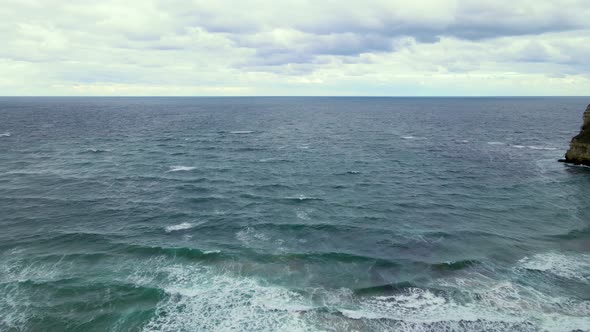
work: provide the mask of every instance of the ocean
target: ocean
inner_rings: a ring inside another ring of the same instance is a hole
[[[558,163],[582,123],[582,114],[590,98],[333,98],[329,97],[193,98],[64,98],[58,97],[12,98],[0,98],[0,331],[590,331],[590,169]]]

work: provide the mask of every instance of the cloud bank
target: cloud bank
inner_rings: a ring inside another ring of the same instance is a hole
[[[590,90],[590,10],[586,0],[539,1],[517,0],[506,2],[483,0],[457,0],[273,1],[129,0],[125,1],[47,0],[5,0],[0,10],[0,95],[453,95],[588,95]]]

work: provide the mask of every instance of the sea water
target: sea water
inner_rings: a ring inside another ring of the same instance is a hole
[[[579,128],[589,98],[0,98],[0,331],[555,331],[590,330],[590,169],[558,163]]]

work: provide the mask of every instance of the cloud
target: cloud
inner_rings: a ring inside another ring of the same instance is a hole
[[[545,94],[547,86],[558,89],[549,94],[587,94],[590,84],[590,9],[585,1],[572,0],[552,1],[512,0],[510,4],[489,0],[418,0],[314,1],[294,0],[272,1],[136,0],[95,2],[67,0],[6,0],[0,11],[0,93],[7,94],[145,94],[281,94],[456,94],[478,93],[487,94]],[[543,85],[535,83],[544,80],[554,83]]]

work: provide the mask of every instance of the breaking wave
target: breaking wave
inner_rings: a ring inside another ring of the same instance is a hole
[[[181,230],[186,230],[194,227],[194,225],[190,223],[186,222],[178,224],[167,226],[165,227],[165,231],[168,233]]]
[[[590,255],[584,254],[569,255],[555,252],[548,252],[550,253],[537,254],[531,257],[525,257],[519,261],[519,267],[529,270],[533,270],[551,274],[555,276],[586,282],[590,282]]]
[[[187,171],[191,171],[195,169],[196,169],[196,167],[186,166],[171,166],[169,170],[169,172]]]
[[[228,272],[220,273],[206,266],[173,264],[157,268],[155,274],[165,273],[167,282],[162,286],[167,296],[158,303],[154,317],[146,324],[144,331],[217,331],[221,330],[250,331],[315,331],[320,330],[357,331],[483,331],[567,331],[587,328],[589,322],[590,306],[584,302],[548,297],[531,289],[508,282],[490,282],[486,284],[479,284],[480,288],[458,294],[441,289],[431,289],[418,287],[410,283],[402,283],[388,287],[361,292],[343,288],[339,289],[314,288],[297,290]],[[145,272],[138,280],[142,281],[141,287],[151,287],[152,282]],[[462,283],[477,283],[477,280],[458,280]]]

